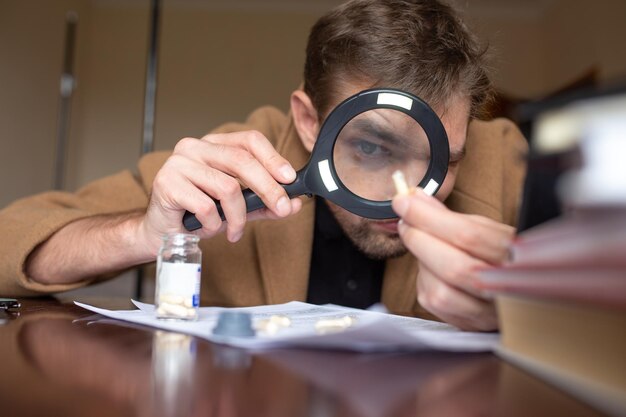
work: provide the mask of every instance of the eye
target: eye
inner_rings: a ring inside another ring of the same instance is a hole
[[[365,155],[370,156],[385,154],[389,154],[389,149],[366,140],[358,140],[356,144],[357,150],[361,153]]]
[[[360,151],[364,153],[365,154],[371,155],[372,154],[377,150],[378,146],[370,142],[364,141],[359,141],[358,146]]]

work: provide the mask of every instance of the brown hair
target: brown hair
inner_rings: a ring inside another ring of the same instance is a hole
[[[481,48],[477,41],[451,7],[436,0],[352,0],[338,7],[321,18],[312,28],[307,45],[304,75],[304,90],[311,99],[320,116],[326,113],[341,83],[352,80],[373,82],[373,86],[401,88],[419,96],[435,108],[446,105],[448,100],[454,95],[460,93],[471,99],[470,117],[480,117],[482,109],[491,95],[491,85],[484,63],[485,48]]]

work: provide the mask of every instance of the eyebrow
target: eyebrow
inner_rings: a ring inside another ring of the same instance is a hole
[[[386,142],[389,142],[395,144],[399,144],[401,141],[398,140],[397,135],[385,128],[380,125],[374,121],[370,120],[355,120],[353,126],[355,128],[361,130],[366,133],[377,137],[381,139]]]
[[[371,120],[355,120],[353,126],[353,127],[363,131],[369,134],[373,134],[383,140],[391,143],[397,145],[404,141],[399,140],[397,135],[390,131],[386,128],[381,126],[376,122]],[[466,149],[464,145],[461,149],[450,149],[449,163],[455,163],[460,161],[466,157]]]

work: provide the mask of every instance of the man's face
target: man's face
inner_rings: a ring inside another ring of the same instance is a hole
[[[409,128],[415,123],[402,113],[394,111],[366,114],[361,121],[349,124],[344,128],[346,139],[339,137],[335,151],[335,163],[342,182],[362,197],[375,200],[386,200],[393,196],[394,191],[388,188],[391,183],[391,173],[396,169],[395,164],[385,164],[385,169],[372,174],[369,178],[356,168],[356,160],[363,161],[360,156],[351,157],[349,147],[353,147],[371,159],[371,155],[379,151],[369,141],[366,145],[351,139],[361,137],[363,130],[374,123],[378,128],[396,132],[396,137],[409,137],[403,132],[409,132]],[[346,234],[359,249],[371,258],[384,259],[403,255],[407,251],[397,233],[397,219],[379,220],[367,219],[354,214],[326,200],[331,211]],[[469,99],[465,97],[457,97],[450,100],[446,109],[435,109],[442,122],[448,136],[450,147],[450,164],[446,178],[437,194],[438,199],[444,201],[453,189],[458,169],[458,163],[463,158],[469,117]],[[344,160],[352,161],[346,169],[338,165],[338,152],[342,152],[340,145],[345,142]],[[340,97],[347,97],[364,89],[356,86],[346,87]],[[377,183],[385,183],[385,190],[377,191],[382,188],[373,185]],[[364,162],[376,168],[375,161],[367,159]],[[424,170],[418,168],[420,180]],[[419,162],[413,162],[411,166],[420,166]],[[423,131],[416,131],[417,135],[424,135]],[[387,169],[387,165],[395,167],[391,170]],[[375,193],[385,193],[384,197]],[[355,170],[354,176],[349,170]]]

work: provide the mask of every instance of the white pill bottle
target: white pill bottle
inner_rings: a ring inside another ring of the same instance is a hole
[[[200,298],[201,264],[202,253],[198,245],[199,237],[189,234],[178,233],[164,236],[157,260],[155,305],[157,317],[161,319],[172,319],[193,320],[197,319]]]

